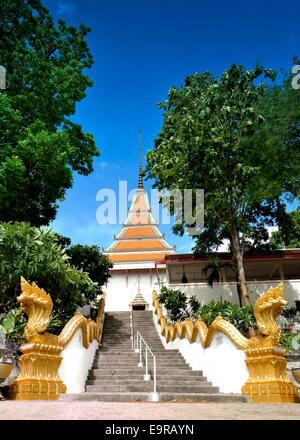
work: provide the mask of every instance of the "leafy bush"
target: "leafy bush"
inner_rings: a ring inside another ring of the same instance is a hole
[[[110,270],[113,266],[112,262],[110,261],[108,256],[102,254],[100,246],[94,245],[83,245],[77,244],[66,248],[66,252],[70,258],[70,263],[79,269],[82,269],[83,271],[88,273],[92,281],[97,282],[100,287],[107,283],[110,277]]]
[[[203,319],[207,326],[210,326],[216,317],[220,316],[233,324],[239,331],[245,335],[250,327],[256,327],[256,321],[252,306],[245,306],[240,308],[238,305],[231,303],[227,301],[223,302],[211,300],[208,304],[201,306],[195,296],[188,298],[186,296],[182,291],[170,289],[164,286],[161,286],[161,292],[159,296],[159,300],[166,308],[168,317],[172,322],[181,321],[187,318],[195,320],[200,318]]]
[[[250,326],[251,327],[256,327],[256,321],[253,310],[253,307],[248,306],[240,307],[237,305],[226,301],[223,302],[211,300],[207,305],[200,306],[195,317],[203,319],[208,326],[210,326],[216,317],[220,316],[233,324],[241,333],[246,334]]]
[[[5,336],[5,339],[7,343],[14,342],[18,344],[25,342],[23,335],[24,329],[27,323],[27,320],[25,316],[21,311],[19,307],[12,309],[6,314],[1,317],[0,324],[0,330],[2,330]]]
[[[289,331],[287,331],[281,333],[280,344],[282,346],[288,351],[286,352],[293,352],[298,351],[294,345],[296,344],[300,344],[300,331],[297,332],[297,333]]]
[[[186,309],[186,303],[187,299],[185,295],[182,291],[169,289],[165,286],[161,286],[161,292],[159,296],[160,303],[164,305],[167,311],[168,318],[173,322],[180,321],[189,316]]]
[[[191,296],[193,297],[189,297],[187,301],[188,305],[189,316],[193,319],[195,319],[197,313],[201,305],[197,299],[196,296]]]

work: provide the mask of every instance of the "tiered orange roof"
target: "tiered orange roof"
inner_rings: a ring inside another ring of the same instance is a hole
[[[124,228],[120,234],[120,237],[122,234],[122,237],[150,237],[148,236],[154,237],[157,233],[153,227],[131,227],[129,228]]]
[[[121,231],[112,244],[105,252],[113,262],[128,262],[153,261],[162,259],[169,254],[175,253],[175,249],[168,244],[164,239],[164,237],[160,232],[152,215],[147,194],[143,186],[142,180],[140,175],[139,182],[139,186],[134,197],[126,220]]]
[[[116,246],[112,249],[120,251],[127,250],[144,250],[165,249],[165,247],[161,241],[159,240],[143,240],[139,239],[141,240],[136,240],[130,241],[132,240],[121,241],[117,242]]]

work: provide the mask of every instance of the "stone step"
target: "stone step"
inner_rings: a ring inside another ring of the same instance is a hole
[[[123,363],[129,365],[136,364],[140,362],[140,358],[138,357],[126,356],[128,357],[122,356],[111,356],[107,355],[109,356],[103,356],[95,359],[93,363],[95,364],[98,363],[102,365],[104,364],[108,364],[108,365],[116,363]],[[178,365],[186,365],[185,361],[181,358],[173,357],[168,357],[166,358],[157,356],[156,361],[156,365],[162,364],[166,365],[166,362],[169,366],[169,364]],[[148,356],[148,362],[149,364],[153,364],[153,358]],[[145,363],[145,358],[142,358],[142,362]]]
[[[121,348],[119,347],[110,347],[106,345],[97,350],[95,356],[97,356],[105,354],[112,353],[112,355],[118,355],[119,351]],[[183,357],[181,354],[178,350],[167,350],[163,348],[161,350],[161,354],[165,354],[165,357],[170,356],[180,356],[182,359]],[[132,349],[132,345],[127,346],[129,347],[123,347],[122,350],[129,354],[130,355],[137,355],[139,354]],[[142,350],[144,354],[144,349],[142,346]]]
[[[136,359],[140,357],[140,353],[136,353],[136,352],[132,350],[124,351],[122,354],[120,351],[116,350],[107,350],[106,352],[102,351],[97,353],[95,357],[95,359],[112,357],[119,358],[121,357],[125,359],[127,358],[128,359],[133,358],[131,359]],[[156,358],[159,359],[172,359],[184,360],[180,353],[169,353],[164,350],[157,354]],[[143,357],[145,355],[145,351],[143,349],[142,353]]]
[[[88,379],[85,385],[95,385],[99,386],[112,385],[139,385],[143,386],[148,383],[151,383],[153,387],[153,380],[151,379],[146,381],[142,378],[136,379],[112,379],[110,378],[105,380],[99,379]],[[200,386],[212,386],[212,383],[208,381],[203,377],[201,377],[202,380],[196,379],[199,380],[199,385],[195,384],[196,381],[189,381],[191,380],[186,381],[180,380],[176,380],[176,386],[183,386],[187,387]],[[157,379],[157,386],[173,386],[173,381],[165,379]]]
[[[140,360],[140,353],[129,352],[116,354],[112,354],[111,352],[107,352],[95,357],[93,361],[106,361],[110,360],[115,361],[121,361],[121,360],[125,362],[138,361]],[[163,353],[156,353],[155,358],[156,356],[156,362],[173,362],[171,361],[178,362],[182,362],[186,365],[185,361],[179,354],[167,355]],[[152,356],[148,352],[148,360],[153,360]],[[145,354],[143,351],[142,355],[142,359],[145,359]]]
[[[138,362],[133,362],[129,363],[123,362],[96,362],[93,364],[93,368],[98,369],[111,369],[115,370],[135,368],[142,368],[138,366]],[[157,361],[156,366],[157,371],[161,371],[163,369],[168,370],[169,366],[167,368],[165,362],[158,362]],[[187,370],[187,368],[186,364],[185,363],[181,364],[175,363],[177,364],[173,366],[173,368],[181,371],[182,370]],[[151,370],[153,364],[149,362],[149,369]],[[146,365],[144,363],[143,367]]]
[[[143,377],[145,373],[145,369],[138,374],[134,375],[121,375],[123,376],[108,374],[96,374],[92,371],[88,376],[88,380],[93,380],[104,381],[109,380],[113,381],[130,380],[144,380]],[[188,382],[207,381],[207,377],[203,376],[201,371],[198,376],[188,376],[176,375],[170,376],[162,374],[157,374],[157,381],[172,382],[176,381],[176,383],[179,381],[183,381],[186,383]],[[153,376],[152,377],[153,380]]]
[[[121,360],[125,362],[130,360],[139,361],[140,357],[139,354],[130,352],[121,353],[117,353],[107,352],[108,353],[103,353],[100,355],[96,356],[94,360],[96,361]],[[157,361],[172,362],[172,361],[177,362],[183,362],[185,363],[184,359],[178,354],[169,355],[165,355],[165,353],[159,353],[156,357]],[[148,355],[148,359],[152,359],[151,355]],[[143,358],[145,358],[144,353],[143,354]]]
[[[117,345],[115,344],[122,345],[126,345],[131,346],[132,342],[131,338],[127,338],[117,337],[106,338],[104,337],[102,341],[103,345]],[[150,344],[164,348],[162,343],[154,338],[153,339],[147,338],[145,337],[144,339],[148,345]]]
[[[86,392],[125,392],[127,391],[132,392],[141,391],[139,392],[149,391],[153,390],[153,381],[144,381],[143,385],[130,385],[132,384],[124,385],[115,384],[103,385],[86,385]],[[194,385],[190,386],[180,385],[157,385],[157,391],[159,392],[196,393],[219,393],[219,388],[210,386]]]
[[[140,368],[137,373],[132,372],[125,374],[120,375],[117,371],[115,374],[113,369],[112,373],[110,372],[104,372],[100,369],[96,370],[97,369],[90,370],[88,378],[90,379],[103,380],[110,379],[114,380],[125,379],[141,378],[145,373],[145,369]],[[185,380],[192,381],[203,380],[207,380],[202,371],[196,371],[198,372],[193,371],[193,374],[189,374],[191,372],[189,371],[185,373],[180,372],[179,374],[173,373],[175,374],[165,374],[157,373],[157,380],[166,380],[170,381]]]
[[[110,348],[106,348],[100,351],[104,354],[115,353],[122,355],[123,354],[128,354],[132,355],[133,353],[136,354],[131,348],[131,346],[129,349],[125,348],[114,347]],[[164,353],[166,351],[163,349],[151,349],[154,353],[155,355],[159,355]]]
[[[108,366],[113,365],[117,365],[121,364],[126,366],[126,365],[130,366],[139,363],[139,359],[130,358],[126,359],[120,359],[116,357],[112,357],[114,358],[98,359],[94,360],[94,365],[98,365],[99,363],[99,366],[108,365]],[[156,358],[156,364],[158,367],[161,366],[166,366],[167,369],[171,363],[171,366],[175,366],[178,368],[187,368],[187,366],[186,362],[182,359],[175,359],[173,364],[173,361],[170,361],[170,364],[166,365],[166,360],[158,358]],[[153,359],[149,356],[148,359],[149,364],[153,364]],[[145,363],[145,362],[142,357],[142,362]]]
[[[97,374],[102,373],[108,375],[125,375],[144,374],[145,370],[141,367],[123,368],[117,368],[105,366],[101,366],[101,368],[93,368],[94,373]],[[195,371],[191,370],[186,367],[186,369],[182,368],[161,368],[157,367],[157,374],[160,375],[175,376],[181,375],[186,377],[200,374],[199,371]],[[149,368],[149,369],[152,374],[151,368]]]
[[[151,393],[147,392],[140,392],[132,393],[128,392],[120,393],[113,393],[109,392],[105,393],[87,392],[83,393],[61,394],[59,400],[64,401],[91,401],[114,402],[132,402],[147,401],[151,400]],[[199,393],[172,393],[164,392],[159,394],[160,401],[168,402],[185,400],[199,402],[218,402],[222,403],[233,402],[247,403],[248,397],[237,394],[225,394],[217,393],[213,394]]]

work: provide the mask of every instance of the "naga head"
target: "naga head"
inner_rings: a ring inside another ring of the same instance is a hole
[[[53,306],[52,300],[50,295],[46,293],[43,289],[39,288],[35,283],[30,284],[21,276],[21,288],[22,292],[20,296],[17,297],[17,299],[20,303],[22,311],[28,315],[28,322],[25,328],[24,334],[27,340],[27,341],[32,337],[45,331],[48,327]]]
[[[258,328],[261,334],[269,337],[273,339],[275,343],[278,343],[280,338],[280,329],[276,321],[276,317],[282,314],[284,308],[289,302],[283,297],[284,285],[282,282],[275,288],[271,288],[260,297],[258,298],[254,307],[254,312],[257,322]]]

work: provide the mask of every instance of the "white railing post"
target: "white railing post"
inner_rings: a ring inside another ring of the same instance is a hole
[[[148,352],[152,355],[153,359],[153,392],[149,393],[149,395],[148,400],[151,401],[155,402],[160,401],[160,396],[158,392],[157,391],[157,380],[156,376],[157,372],[156,365],[156,358],[155,356],[146,342],[142,336],[139,331],[136,331],[136,337],[138,349],[135,349],[135,352],[139,352],[140,354],[140,362],[138,363],[138,367],[143,367],[144,365],[142,359],[142,346],[144,346],[145,350],[145,365],[146,369],[145,374],[143,377],[144,380],[149,380],[151,379],[151,375],[149,374],[148,361]]]
[[[144,374],[143,379],[149,381],[147,380],[151,380],[151,376],[148,371],[148,349],[146,346],[145,359],[146,357],[145,362],[146,367],[145,376]]]
[[[144,365],[142,359],[142,341],[141,336],[139,333],[140,341],[139,350],[140,356],[140,360],[138,364],[138,367],[143,367]]]

